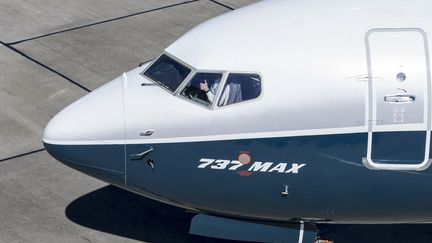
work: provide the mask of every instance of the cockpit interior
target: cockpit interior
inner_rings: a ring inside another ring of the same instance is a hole
[[[261,96],[262,86],[261,81],[261,77],[258,73],[250,72],[218,71],[198,70],[169,55],[164,53],[145,69],[141,75],[148,78],[158,85],[177,96],[212,109],[215,107],[221,107],[255,99]]]

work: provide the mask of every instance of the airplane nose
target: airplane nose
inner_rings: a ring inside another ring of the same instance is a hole
[[[68,106],[54,117],[52,119],[45,128],[43,140],[46,150],[55,158],[61,162],[73,168],[113,184],[123,185],[125,176],[125,161],[124,156],[125,152],[124,139],[124,111],[123,82],[121,76],[97,89]]]

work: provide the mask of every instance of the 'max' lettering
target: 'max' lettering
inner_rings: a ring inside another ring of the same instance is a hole
[[[257,161],[250,165],[247,171],[254,172],[268,172],[285,173],[298,174],[300,169],[307,165],[306,164],[292,163],[289,168],[289,163],[283,163],[265,162],[261,162]],[[219,160],[203,158],[198,162],[202,163],[197,167],[201,169],[208,168],[222,170],[226,169],[231,170],[237,170],[248,165],[249,164],[243,164],[238,161],[234,160],[218,159]]]
[[[292,166],[293,167],[285,172],[286,173],[290,173],[297,174],[300,168],[304,167],[307,164],[301,164],[293,163]]]
[[[247,170],[250,171],[258,171],[265,172],[271,167],[273,163],[271,162],[266,162],[264,163],[260,162],[256,162]]]
[[[264,163],[260,162],[256,162],[247,170],[250,171],[270,172],[271,172],[275,171],[279,173],[289,173],[298,174],[299,170],[300,169],[306,165],[307,164],[303,164],[293,163],[290,169],[286,170],[288,164],[286,163],[279,163],[272,168],[270,167],[272,167],[274,163],[272,162],[266,162]]]

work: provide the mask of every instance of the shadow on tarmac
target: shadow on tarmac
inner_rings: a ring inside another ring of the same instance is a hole
[[[241,243],[237,241],[231,241],[197,236],[188,234],[190,222],[194,214],[185,212],[183,209],[164,204],[158,202],[113,186],[106,186],[76,199],[68,205],[65,212],[68,219],[82,226],[96,230],[131,239],[148,242],[193,242],[214,243],[218,242],[233,243]],[[363,242],[395,243],[422,242],[432,242],[432,224],[420,224],[418,225],[330,225],[321,227],[321,236],[332,239],[336,242],[348,242],[352,243]]]
[[[82,226],[96,230],[132,239],[147,242],[203,242],[207,243],[224,242],[240,242],[238,241],[230,241],[191,235],[188,233],[191,220],[194,214],[185,212],[183,209],[163,204],[158,202],[110,185],[89,193],[75,200],[68,205],[65,212],[68,219]]]

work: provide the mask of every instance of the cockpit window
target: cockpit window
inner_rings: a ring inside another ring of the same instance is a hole
[[[180,93],[183,96],[197,102],[205,105],[210,106],[214,100],[220,82],[222,78],[222,73],[197,73]]]
[[[240,74],[230,73],[225,84],[224,89],[218,103],[218,106],[223,106],[249,100],[254,99],[260,96],[261,92],[261,79],[259,75],[255,74]]]
[[[162,85],[171,91],[174,92],[182,82],[188,76],[191,71],[191,69],[176,61],[168,56],[163,54],[160,58],[153,63],[143,74],[148,77],[154,81]]]

